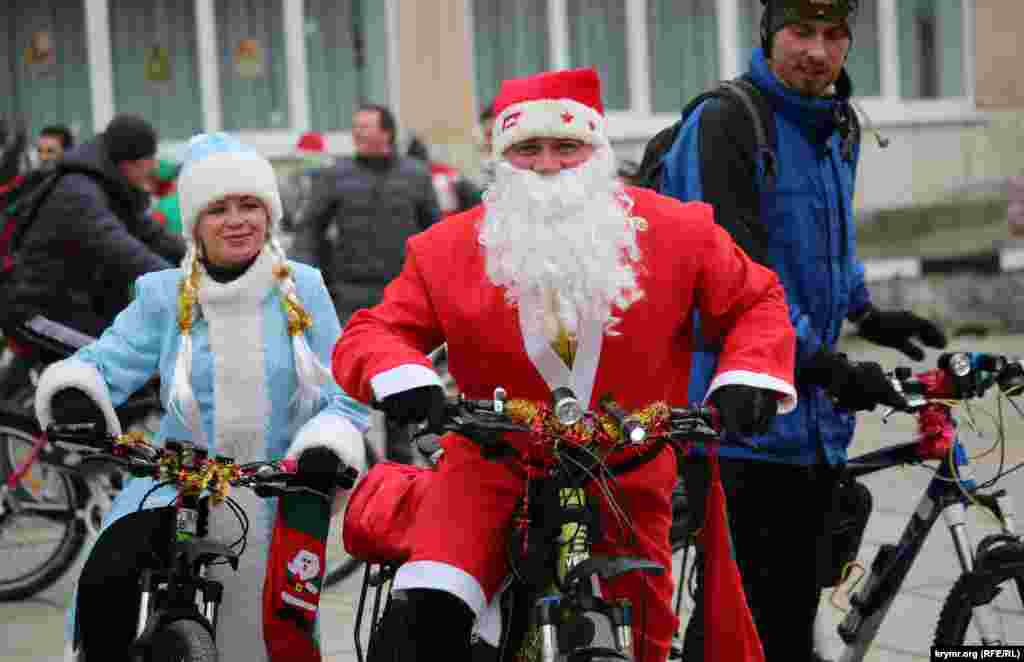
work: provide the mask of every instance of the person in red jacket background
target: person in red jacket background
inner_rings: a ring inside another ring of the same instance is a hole
[[[616,175],[615,157],[607,138],[598,74],[593,69],[576,69],[505,81],[495,104],[494,147],[496,178],[482,204],[408,239],[405,266],[377,306],[354,313],[335,348],[331,367],[338,383],[358,400],[376,403],[392,420],[438,422],[446,395],[425,353],[447,341],[450,372],[467,398],[490,398],[498,385],[511,397],[547,403],[557,387],[569,387],[587,408],[607,394],[629,411],[660,401],[686,406],[695,311],[721,342],[724,351],[708,398],[721,409],[728,434],[750,436],[796,405],[792,371],[795,337],[777,276],[752,261],[713,220],[711,206],[701,203],[684,204],[645,189],[624,186]],[[509,572],[505,550],[509,522],[525,483],[514,465],[482,459],[478,446],[456,434],[442,437],[444,453],[408,534],[411,558],[400,567],[392,585],[397,597],[383,622],[380,640],[403,649],[379,652],[384,658],[469,660],[472,625],[493,602]],[[629,512],[632,528],[627,534],[610,515],[607,499],[588,488],[602,513],[604,539],[592,553],[643,557],[670,568],[671,493],[676,480],[676,458],[670,445],[648,449],[647,460],[617,476],[614,499]],[[633,571],[601,585],[605,598],[629,598],[636,607],[635,648],[639,662],[665,661],[675,629],[670,571],[656,577]],[[605,460],[613,467],[638,450],[615,448]],[[522,454],[523,438],[507,439]]]
[[[482,192],[466,177],[457,169],[449,164],[431,159],[428,146],[418,138],[414,136],[407,149],[407,156],[421,160],[428,165],[441,213],[442,218],[467,210],[481,202]]]

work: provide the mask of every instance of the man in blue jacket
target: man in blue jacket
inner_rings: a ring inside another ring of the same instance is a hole
[[[854,432],[855,412],[903,402],[877,363],[853,362],[835,351],[844,318],[858,325],[861,337],[899,350],[917,361],[925,355],[914,339],[937,348],[946,344],[938,327],[906,311],[882,312],[873,307],[856,252],[853,195],[859,150],[858,131],[849,101],[851,82],[843,67],[851,44],[851,23],[857,0],[762,0],[761,48],[754,51],[747,76],[771,108],[776,138],[777,172],[772,186],[763,186],[764,164],[755,151],[751,116],[741,105],[715,97],[705,102],[688,117],[665,158],[661,191],[682,200],[703,200],[715,206],[715,218],[751,257],[777,271],[786,291],[791,320],[798,333],[797,368],[799,403],[795,412],[777,418],[771,432],[757,439],[764,451],[722,448],[722,469],[735,552],[749,603],[769,661],[813,659],[813,626],[820,593],[817,569],[828,550],[827,524],[838,476]],[[701,458],[693,458],[681,470],[694,513],[702,514],[707,467]],[[702,400],[714,365],[716,348],[694,355],[690,399]],[[684,660],[700,659],[703,648],[702,597],[697,595],[697,608],[686,634]]]

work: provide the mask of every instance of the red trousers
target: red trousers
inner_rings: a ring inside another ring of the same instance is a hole
[[[481,458],[479,447],[464,438],[448,435],[443,442],[445,452],[413,521],[410,537],[412,553],[409,562],[432,561],[455,566],[476,579],[489,603],[509,574],[506,549],[513,511],[524,492],[525,481],[516,468],[506,462]],[[604,542],[593,547],[593,554],[631,556],[652,560],[666,569],[660,576],[633,571],[600,585],[606,599],[629,598],[633,606],[635,655],[638,662],[663,662],[667,658],[677,621],[671,606],[673,588],[669,531],[671,523],[671,493],[678,473],[674,452],[668,445],[654,459],[616,478],[615,499],[631,520],[634,537],[631,546],[625,530],[609,512],[607,500],[592,481],[587,488],[588,496],[599,506]]]

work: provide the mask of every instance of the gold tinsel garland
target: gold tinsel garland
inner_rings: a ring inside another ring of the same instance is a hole
[[[584,446],[595,446],[607,450],[626,445],[620,425],[612,416],[602,413],[587,417],[575,424],[568,426],[561,423],[548,405],[526,400],[513,399],[504,404],[507,415],[516,422],[530,427],[535,435],[559,443],[565,443]],[[659,401],[631,413],[646,427],[648,441],[659,438],[667,434],[670,415],[670,408],[665,402]]]

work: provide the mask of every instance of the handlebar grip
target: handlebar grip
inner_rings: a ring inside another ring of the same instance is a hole
[[[356,468],[343,463],[339,467],[335,477],[335,486],[344,489],[349,489],[353,487],[359,476],[359,472]]]
[[[72,443],[102,450],[108,448],[111,440],[104,434],[98,433],[98,424],[93,422],[85,423],[53,423],[46,428],[46,435],[51,441]]]

